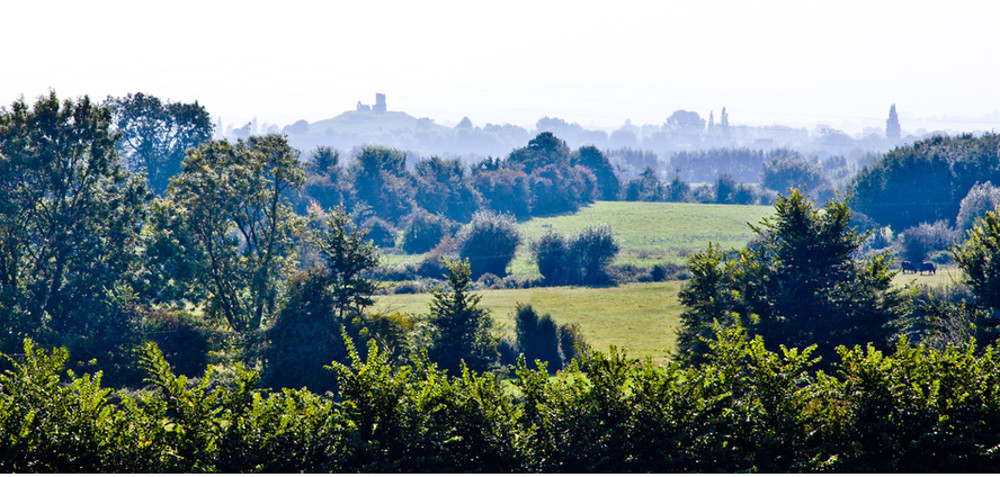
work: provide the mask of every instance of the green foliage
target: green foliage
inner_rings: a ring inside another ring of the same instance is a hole
[[[521,241],[521,234],[513,217],[485,212],[479,212],[474,216],[472,221],[461,229],[456,237],[458,252],[461,257],[469,261],[473,280],[477,279],[485,273],[491,273],[501,277],[507,275],[507,266],[514,257],[517,248]]]
[[[115,347],[130,339],[130,311],[117,309],[113,290],[130,288],[140,268],[141,227],[146,215],[147,191],[142,177],[124,169],[114,148],[118,135],[111,130],[111,110],[91,103],[88,97],[60,102],[52,92],[31,106],[20,100],[0,112],[0,349],[9,352],[19,349],[23,338],[31,337],[45,344],[67,344],[75,361],[89,361],[97,356],[89,353],[98,338]]]
[[[440,243],[451,231],[451,226],[446,218],[439,215],[433,215],[422,209],[416,209],[408,215],[407,225],[403,228],[402,243],[402,249],[406,252],[411,254],[428,252]]]
[[[171,180],[169,198],[186,212],[181,225],[189,236],[185,241],[197,248],[200,258],[198,278],[209,293],[211,314],[225,320],[232,330],[242,335],[256,332],[275,311],[284,271],[291,263],[294,231],[297,225],[286,195],[302,186],[304,174],[296,152],[288,146],[284,138],[276,134],[232,143],[224,140],[207,142],[191,152],[184,160],[182,173]]]
[[[502,214],[510,214],[519,219],[529,217],[531,213],[531,186],[528,175],[520,170],[502,167],[498,168],[480,168],[475,170],[472,179],[475,188],[483,197],[483,208],[495,211]]]
[[[493,321],[491,316],[484,310],[478,307],[480,296],[469,293],[472,287],[471,268],[468,261],[454,262],[445,260],[445,264],[448,269],[447,280],[451,291],[446,291],[439,287],[432,291],[433,298],[430,304],[430,320],[436,330],[434,341],[428,352],[429,359],[454,376],[459,375],[463,366],[475,371],[485,371],[495,366],[498,359],[497,350],[497,339],[492,335]]]
[[[696,361],[703,350],[698,343],[711,329],[716,321],[724,325],[740,322],[752,333],[762,335],[769,346],[803,347],[816,343],[818,356],[832,358],[835,346],[871,343],[881,349],[888,345],[906,312],[901,292],[892,288],[888,257],[884,254],[858,261],[853,254],[865,239],[849,226],[851,213],[845,202],[831,199],[820,209],[794,188],[788,197],[778,196],[775,207],[776,215],[751,228],[759,235],[756,242],[728,257],[715,247],[691,257],[689,267],[692,277],[687,287],[679,296],[681,303],[690,309],[682,315],[683,326],[678,341],[684,359]]]
[[[139,92],[119,98],[109,97],[105,103],[113,112],[115,129],[121,133],[116,146],[126,164],[134,171],[145,170],[150,189],[161,195],[166,191],[169,179],[181,171],[181,165],[187,149],[194,148],[211,139],[213,128],[210,115],[207,110],[196,102],[192,104],[162,102],[156,97]]]
[[[1000,145],[1000,134],[988,133],[978,137],[968,134],[950,138],[938,136],[895,149],[858,173],[852,183],[852,206],[880,224],[889,225],[895,230],[902,230],[923,222],[932,223],[938,220],[954,221],[960,210],[960,202],[976,184],[988,181],[995,183],[1000,179],[1000,165],[996,160]]]
[[[812,193],[816,194],[829,187],[829,183],[821,170],[815,163],[801,158],[786,157],[769,161],[764,164],[760,183],[767,188],[782,193],[786,193],[791,189],[807,190]]]
[[[558,327],[550,315],[546,314],[539,316],[532,306],[519,304],[514,319],[515,323],[516,345],[527,363],[541,369],[553,372],[563,367],[564,359],[561,350],[561,344]]]
[[[463,367],[460,375],[449,376],[421,357],[411,366],[392,366],[391,359],[370,342],[364,361],[348,339],[350,364],[332,363],[340,386],[337,394],[316,395],[307,391],[256,389],[257,374],[237,368],[227,380],[214,379],[215,367],[197,382],[175,374],[154,344],[144,347],[141,366],[149,373],[149,390],[116,396],[95,377],[60,374],[67,356],[65,350],[40,351],[30,342],[0,377],[0,466],[5,472],[231,472],[743,472],[990,472],[998,466],[995,443],[1000,426],[1000,360],[993,345],[978,350],[972,341],[940,351],[899,340],[891,355],[869,346],[841,347],[835,375],[815,370],[814,348],[768,350],[762,337],[749,338],[743,328],[732,326],[709,339],[705,364],[688,368],[635,361],[613,347],[608,354],[589,349],[574,365],[553,377],[520,361],[508,386],[491,373],[479,374]]]
[[[541,274],[549,285],[582,284],[592,285],[605,283],[610,280],[605,270],[618,253],[620,246],[608,225],[600,226],[589,226],[572,238],[568,239],[551,229],[541,238],[532,244],[531,248]]]
[[[968,192],[960,203],[959,212],[956,218],[956,229],[963,232],[969,231],[974,225],[977,219],[982,218],[987,212],[995,210],[1000,204],[1000,188],[993,186],[988,180],[984,183],[976,183]]]
[[[325,372],[323,366],[333,361],[346,362],[349,357],[341,335],[359,336],[364,310],[373,303],[371,297],[380,285],[367,274],[378,264],[378,253],[370,241],[365,241],[366,231],[356,229],[351,219],[342,208],[338,207],[321,217],[313,216],[313,222],[317,229],[312,237],[313,244],[325,261],[324,266],[307,270],[289,279],[287,299],[273,326],[266,331],[269,344],[265,353],[264,375],[269,386],[294,388],[307,387],[316,393],[335,389],[336,383],[332,374]]]
[[[388,220],[395,221],[410,211],[410,202],[414,194],[412,177],[405,169],[406,154],[397,150],[383,147],[369,146],[357,152],[347,171],[355,193],[355,202],[364,202],[373,208],[378,215]]]
[[[583,146],[571,156],[571,163],[574,165],[579,165],[591,170],[597,181],[597,199],[602,200],[617,200],[621,186],[618,178],[615,174],[614,169],[608,159],[600,150],[593,146]]]
[[[966,282],[971,289],[979,305],[988,309],[992,309],[994,314],[1000,309],[1000,211],[991,211],[970,230],[967,240],[951,249],[955,261],[965,272]]]
[[[421,207],[434,214],[438,214],[459,222],[469,222],[473,214],[477,210],[482,199],[480,194],[466,177],[464,167],[458,159],[447,160],[435,157],[418,161],[415,166],[416,174],[416,183],[415,200]]]

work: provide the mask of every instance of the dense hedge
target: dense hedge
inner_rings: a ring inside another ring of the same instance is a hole
[[[841,349],[841,362],[833,374],[816,371],[810,349],[768,352],[759,338],[749,339],[740,328],[722,331],[712,343],[713,358],[703,365],[686,369],[675,365],[663,367],[627,359],[623,352],[593,353],[558,379],[520,365],[509,384],[490,374],[465,373],[452,379],[424,362],[411,367],[394,368],[374,348],[365,362],[331,366],[340,381],[338,394],[317,395],[303,390],[259,390],[254,372],[238,371],[232,379],[205,378],[195,383],[174,375],[156,347],[146,346],[141,364],[149,375],[147,391],[128,393],[100,387],[100,376],[78,376],[61,370],[67,355],[63,350],[40,351],[30,342],[0,378],[0,472],[363,471],[367,472],[542,471],[548,472],[625,471],[629,472],[846,471],[996,471],[1000,466],[996,450],[1000,439],[1000,359],[992,345],[977,352],[974,345],[938,351],[900,341],[892,356],[867,348]]]

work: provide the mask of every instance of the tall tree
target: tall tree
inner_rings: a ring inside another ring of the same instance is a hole
[[[280,135],[262,136],[251,136],[247,142],[240,140],[234,144],[226,140],[210,141],[193,150],[184,160],[182,173],[171,181],[169,197],[186,211],[184,225],[203,257],[201,277],[210,293],[211,303],[210,312],[224,318],[235,332],[244,333],[258,330],[267,316],[274,311],[282,274],[292,260],[293,232],[297,224],[286,194],[302,186],[305,174],[295,152]]]
[[[889,257],[885,254],[860,260],[855,260],[855,253],[865,238],[850,226],[851,212],[844,201],[833,199],[827,201],[822,209],[794,188],[787,196],[778,196],[775,207],[776,215],[752,227],[758,236],[752,245],[738,251],[738,257],[728,257],[715,248],[694,255],[688,264],[693,277],[679,296],[681,303],[689,309],[682,314],[682,327],[677,343],[685,359],[697,361],[704,350],[699,338],[710,334],[714,321],[724,325],[739,322],[752,333],[761,335],[769,346],[776,349],[778,345],[803,348],[816,343],[820,355],[832,360],[835,346],[872,343],[877,347],[885,348],[900,325],[906,310],[901,292],[893,288]]]
[[[139,92],[119,98],[109,97],[105,103],[113,110],[114,126],[121,134],[116,146],[128,166],[134,171],[145,170],[150,188],[159,195],[165,192],[170,178],[181,171],[181,165],[187,150],[211,139],[214,128],[208,111],[197,103],[184,103],[162,102],[159,98]]]
[[[599,197],[602,200],[616,200],[620,190],[620,183],[609,160],[600,150],[593,146],[583,146],[576,151],[572,158],[572,164],[582,166],[591,170],[596,178]]]
[[[145,205],[150,198],[141,176],[125,170],[114,148],[118,136],[111,128],[111,110],[92,103],[87,97],[60,102],[53,91],[30,106],[21,99],[0,112],[0,324],[4,329],[0,341],[5,346],[19,347],[23,337],[52,338],[63,344],[77,337],[85,340],[98,337],[100,327],[106,333],[119,325],[107,321],[117,319],[112,290],[124,290],[139,267],[137,250],[141,248],[139,232],[145,217]]]
[[[445,260],[445,264],[448,271],[446,278],[450,289],[438,288],[432,291],[433,297],[430,306],[430,318],[437,331],[433,345],[428,351],[428,357],[451,375],[460,375],[462,362],[473,371],[485,371],[495,366],[499,358],[497,347],[498,340],[492,335],[493,320],[489,313],[478,306],[482,296],[470,294],[472,288],[471,271],[469,261],[455,262]]]

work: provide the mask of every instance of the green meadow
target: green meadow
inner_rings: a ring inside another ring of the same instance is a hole
[[[773,207],[765,206],[640,202],[597,202],[569,215],[535,218],[520,224],[524,239],[511,266],[511,273],[518,278],[530,279],[540,277],[531,256],[530,245],[551,229],[565,235],[575,234],[588,226],[609,225],[621,248],[614,265],[632,264],[648,267],[659,263],[686,264],[688,255],[706,248],[710,242],[719,244],[725,249],[744,246],[754,235],[747,223],[756,224],[773,213]],[[383,263],[392,264],[420,261],[424,256],[383,253]]]
[[[480,305],[489,311],[502,332],[510,336],[514,335],[513,314],[518,303],[531,304],[539,314],[549,313],[557,323],[577,323],[589,344],[598,350],[607,351],[609,347],[627,348],[630,356],[637,358],[648,356],[661,363],[667,361],[669,352],[673,350],[675,334],[683,307],[677,302],[677,294],[683,282],[672,281],[655,283],[631,283],[616,287],[555,287],[503,290],[485,290],[474,292],[482,297]],[[377,296],[372,311],[423,314],[428,313],[431,294],[417,294]]]

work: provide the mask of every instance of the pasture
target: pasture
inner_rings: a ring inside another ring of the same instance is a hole
[[[659,263],[686,264],[688,255],[706,248],[710,242],[719,244],[725,249],[744,246],[754,235],[747,223],[757,224],[765,217],[773,214],[773,206],[759,206],[648,202],[612,202],[600,201],[580,209],[576,214],[534,218],[520,224],[523,240],[510,267],[511,274],[522,279],[538,278],[539,273],[531,255],[530,244],[552,229],[566,236],[573,235],[588,226],[609,225],[621,248],[614,265],[630,264],[648,267]],[[383,253],[383,264],[393,264],[421,261],[424,256]]]
[[[578,323],[587,342],[597,350],[607,351],[610,345],[628,349],[629,356],[636,358],[652,357],[655,363],[667,362],[669,351],[673,350],[676,331],[680,323],[680,314],[683,308],[677,301],[677,294],[684,282],[672,281],[655,283],[631,283],[616,287],[557,287],[502,290],[486,290],[474,292],[482,297],[480,306],[488,310],[502,332],[513,338],[514,333],[513,314],[518,303],[531,304],[539,314],[549,313],[557,323]],[[429,310],[431,294],[418,294],[377,296],[372,311],[396,311],[414,314],[426,314]]]

